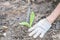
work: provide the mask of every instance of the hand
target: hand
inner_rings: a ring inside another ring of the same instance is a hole
[[[35,38],[39,36],[42,38],[49,29],[51,26],[51,25],[48,21],[47,19],[43,19],[41,20],[36,24],[27,31],[32,32],[28,35],[31,36],[33,36]]]
[[[27,31],[32,32],[28,35],[31,36],[33,36],[35,38],[39,36],[42,38],[49,29],[51,26],[51,25],[56,19],[60,14],[60,8],[59,10],[60,6],[60,2],[55,9],[51,14],[52,15],[50,15],[46,18],[41,20],[36,24]]]
[[[54,21],[55,21],[58,16],[60,16],[60,3],[59,3],[52,13],[46,18],[50,21],[48,22],[52,24]]]

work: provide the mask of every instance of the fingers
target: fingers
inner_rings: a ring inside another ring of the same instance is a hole
[[[40,28],[39,28],[37,32],[33,37],[35,38],[39,36],[40,35],[42,31],[45,31],[43,30]]]
[[[39,30],[37,29],[36,29],[30,33],[29,36],[31,36],[37,32]]]
[[[42,37],[44,36],[46,32],[42,32],[40,36],[40,38],[44,38]]]
[[[39,36],[41,32],[42,31],[38,31],[33,37],[35,38]]]

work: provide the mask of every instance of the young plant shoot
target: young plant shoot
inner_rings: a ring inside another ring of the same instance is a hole
[[[32,26],[35,16],[34,12],[32,11],[30,15],[30,20],[28,24],[28,22],[24,22],[18,23],[21,25],[27,26],[28,27],[32,27]]]

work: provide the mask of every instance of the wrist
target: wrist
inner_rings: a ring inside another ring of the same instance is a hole
[[[59,13],[52,12],[51,15],[50,15],[46,18],[49,22],[51,24],[54,22],[59,15]]]
[[[60,2],[57,7],[55,9],[51,14],[52,15],[49,15],[46,19],[52,24],[60,14],[60,8],[59,10],[60,6]]]

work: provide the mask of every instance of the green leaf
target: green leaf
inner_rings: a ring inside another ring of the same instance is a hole
[[[25,22],[22,22],[18,24],[23,25],[29,27],[30,27],[29,23]]]
[[[30,17],[30,28],[32,26],[35,16],[34,12],[32,10]]]

